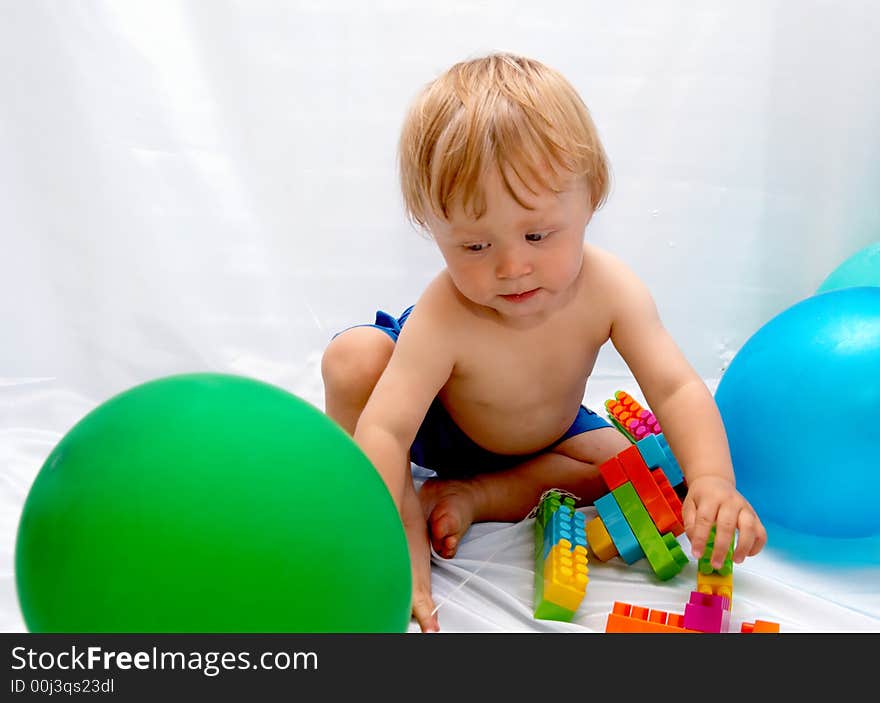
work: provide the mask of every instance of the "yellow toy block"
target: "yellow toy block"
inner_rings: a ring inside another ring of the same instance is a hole
[[[544,589],[543,594],[544,600],[549,601],[570,611],[576,611],[584,597],[588,579],[587,550],[579,544],[572,552],[570,543],[564,538],[552,547],[544,562]]]
[[[733,575],[732,571],[725,575],[714,573],[705,574],[697,571],[697,586],[696,590],[700,593],[705,594],[716,595],[725,597],[732,601],[733,587]]]
[[[591,549],[598,559],[602,561],[606,561],[618,555],[617,549],[601,518],[596,517],[587,524],[586,529],[587,541]]]

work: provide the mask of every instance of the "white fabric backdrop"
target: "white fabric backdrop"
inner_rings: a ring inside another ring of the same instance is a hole
[[[213,370],[245,374],[283,386],[322,407],[319,356],[332,332],[371,318],[376,307],[398,312],[412,301],[441,264],[432,244],[404,223],[395,172],[396,135],[407,104],[421,85],[453,62],[494,50],[518,51],[542,60],[566,73],[590,106],[611,159],[615,182],[610,201],[589,226],[589,239],[627,259],[654,290],[662,317],[702,376],[710,383],[759,324],[814,290],[835,264],[880,236],[880,48],[880,8],[867,1],[615,2],[561,0],[552,6],[507,0],[419,2],[237,2],[0,0],[0,495],[1,626],[19,629],[11,570],[15,528],[30,482],[59,436],[97,403],[137,383],[176,372]],[[628,372],[612,349],[601,353],[595,379],[634,390]]]

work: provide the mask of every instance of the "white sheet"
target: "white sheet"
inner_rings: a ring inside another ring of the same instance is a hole
[[[607,617],[615,600],[681,614],[696,583],[696,561],[692,560],[676,577],[663,583],[656,578],[645,559],[628,566],[618,557],[604,563],[591,557],[588,565],[589,577],[585,598],[571,623],[537,620],[533,616],[533,519],[515,524],[486,523],[473,526],[453,560],[433,559],[434,595],[442,632],[604,632]],[[742,621],[767,620],[779,623],[783,633],[808,632],[880,632],[880,597],[877,592],[880,568],[869,565],[841,567],[818,563],[812,566],[796,563],[769,545],[761,554],[734,568],[734,594],[731,612],[731,632],[739,632]],[[691,554],[686,537],[678,538],[686,554]],[[583,508],[588,520],[595,515],[595,508]],[[417,626],[411,622],[410,632],[418,632]]]
[[[584,600],[571,623],[533,619],[534,571],[533,545],[534,519],[514,524],[486,523],[471,527],[454,559],[446,560],[434,555],[432,579],[441,632],[604,632],[606,619],[615,600],[681,614],[696,583],[696,561],[693,557],[680,573],[665,583],[656,578],[645,558],[629,566],[618,557],[603,563],[591,555],[588,562],[589,579]],[[731,632],[739,632],[742,622],[760,619],[780,623],[781,632],[880,632],[880,539],[836,540],[795,535],[769,524],[770,542],[760,554],[734,567],[734,593],[731,614]],[[596,409],[620,387],[644,402],[632,379],[592,379],[585,401]],[[686,535],[678,538],[686,555],[692,555]],[[597,515],[594,507],[581,508],[588,520]],[[416,466],[420,481],[430,473]],[[716,380],[704,379],[711,390],[715,388]],[[419,631],[413,622],[409,631]]]
[[[474,525],[465,537],[454,560],[433,559],[433,590],[442,632],[603,632],[606,618],[615,600],[681,613],[696,580],[696,563],[693,559],[674,579],[659,582],[644,559],[628,567],[618,557],[604,564],[591,557],[586,596],[572,623],[538,620],[533,617],[533,519],[517,523],[485,523]],[[771,544],[759,555],[735,567],[732,626],[738,633],[741,622],[761,619],[779,622],[783,632],[880,632],[880,540],[864,541],[857,545],[811,538],[807,543],[816,545],[814,562],[799,560]],[[0,390],[0,521],[0,631],[26,632],[15,593],[13,566],[15,531],[28,488],[46,457],[63,434],[99,400],[80,396],[54,379],[19,379],[5,381]],[[588,388],[586,402],[596,409],[619,387],[643,401],[630,378],[596,378]],[[323,403],[316,360],[291,390],[319,407]],[[870,563],[855,563],[850,552],[857,546],[870,557]],[[418,483],[431,474],[416,466]],[[687,554],[691,553],[685,536],[678,538]],[[590,518],[596,513],[593,507],[581,509]],[[412,622],[410,632],[419,629]]]

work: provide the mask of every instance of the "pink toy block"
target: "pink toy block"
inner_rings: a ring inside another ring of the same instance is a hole
[[[683,626],[687,629],[708,633],[725,633],[729,631],[730,623],[730,600],[724,596],[701,593],[697,591],[691,591],[689,603],[685,607]]]

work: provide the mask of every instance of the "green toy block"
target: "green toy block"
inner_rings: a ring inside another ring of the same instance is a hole
[[[686,556],[672,533],[667,533],[671,539],[661,536],[631,483],[628,482],[611,491],[614,496],[656,575],[662,580],[667,580],[679,573],[688,560]]]
[[[536,569],[535,578],[535,599],[534,618],[539,619],[562,621],[567,622],[571,622],[575,613],[553,602],[544,599],[544,579],[543,568]]]
[[[710,530],[705,549],[702,555],[698,560],[698,569],[700,573],[708,575],[714,573],[722,576],[726,576],[732,573],[733,567],[733,561],[734,541],[732,540],[729,546],[728,550],[721,568],[715,570],[711,564],[711,556],[714,546],[716,527],[714,523]]]

